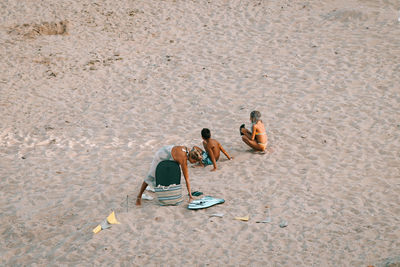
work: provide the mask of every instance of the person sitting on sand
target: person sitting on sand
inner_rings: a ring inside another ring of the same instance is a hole
[[[205,128],[203,128],[201,132],[201,135],[203,139],[203,146],[205,150],[204,152],[200,147],[194,146],[194,150],[195,149],[202,153],[202,158],[199,162],[201,166],[209,165],[213,165],[213,169],[210,171],[214,171],[217,169],[216,160],[217,162],[220,156],[220,152],[222,151],[226,157],[230,160],[234,158],[229,156],[229,155],[222,146],[217,140],[211,138],[211,133],[209,129]]]
[[[250,114],[250,120],[252,124],[251,129],[251,131],[245,128],[245,126],[243,123],[240,127],[240,134],[241,132],[243,142],[255,150],[260,151],[265,151],[265,150],[267,146],[268,140],[264,124],[263,123],[260,119],[262,114],[258,111],[252,111]]]
[[[177,162],[180,166],[182,170],[186,183],[187,188],[189,195],[189,201],[190,203],[193,199],[190,188],[189,173],[188,174],[187,160],[191,163],[195,163],[201,160],[201,156],[199,152],[195,149],[189,151],[187,147],[183,146],[175,146],[171,145],[169,146],[165,146],[158,150],[155,155],[151,164],[149,172],[142,184],[136,200],[136,205],[141,205],[142,195],[148,184],[154,188],[156,186],[155,181],[155,174],[156,168],[159,163],[164,160],[173,160]]]

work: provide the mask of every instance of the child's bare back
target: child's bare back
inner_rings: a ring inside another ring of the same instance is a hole
[[[216,161],[219,159],[221,150],[223,154],[230,160],[232,159],[222,146],[217,140],[211,138],[211,133],[209,129],[205,128],[203,128],[201,132],[201,133],[203,140],[203,146],[204,148],[206,153],[203,153],[203,155],[202,164],[207,165],[213,165],[214,168],[210,171],[215,171],[217,168]]]
[[[210,152],[211,150],[214,156],[216,161],[219,159],[222,146],[220,144],[217,140],[211,138],[206,141],[205,139],[203,142],[203,146],[206,152],[207,151],[210,155]]]

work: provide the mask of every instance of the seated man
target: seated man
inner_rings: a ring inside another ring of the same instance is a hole
[[[194,146],[194,148],[202,153],[202,158],[199,164],[203,166],[208,165],[213,165],[213,169],[210,171],[214,171],[217,169],[216,160],[217,162],[220,156],[220,152],[222,151],[226,157],[230,160],[234,158],[229,156],[229,155],[222,146],[217,140],[211,138],[211,134],[209,129],[205,128],[203,128],[201,132],[203,143],[204,151],[200,148],[196,146]]]

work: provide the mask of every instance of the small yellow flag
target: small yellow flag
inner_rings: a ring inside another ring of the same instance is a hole
[[[116,219],[114,210],[107,218],[108,223],[113,224],[120,224]]]
[[[249,220],[249,215],[248,215],[244,217],[235,217],[236,220],[247,221]]]
[[[93,231],[95,234],[99,232],[104,229],[107,229],[111,227],[110,224],[120,224],[116,219],[114,210],[104,221],[95,228],[94,227]]]
[[[102,230],[101,225],[98,225],[97,227],[93,229],[93,231],[95,234],[101,231]]]

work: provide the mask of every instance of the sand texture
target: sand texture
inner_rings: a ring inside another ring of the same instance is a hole
[[[186,1],[180,0],[20,1],[2,0],[0,21],[0,266],[377,266],[400,266],[400,43],[399,0],[249,1]],[[141,207],[135,207],[135,198],[156,151],[165,145],[201,146],[200,130],[208,127],[212,134],[235,159],[229,161],[222,155],[216,172],[210,172],[211,168],[189,168],[192,189],[225,200],[224,204],[197,211],[187,210],[186,188],[184,203],[175,207],[160,207],[155,200],[144,200]],[[260,110],[269,138],[267,154],[254,153],[243,143],[239,134],[239,124],[248,123],[251,110]],[[95,234],[91,230],[108,216],[114,210],[119,224]],[[256,223],[268,217],[269,210],[271,223]],[[249,215],[249,221],[234,220]],[[223,217],[209,217],[216,212]],[[279,226],[282,221],[288,222],[286,227]]]

